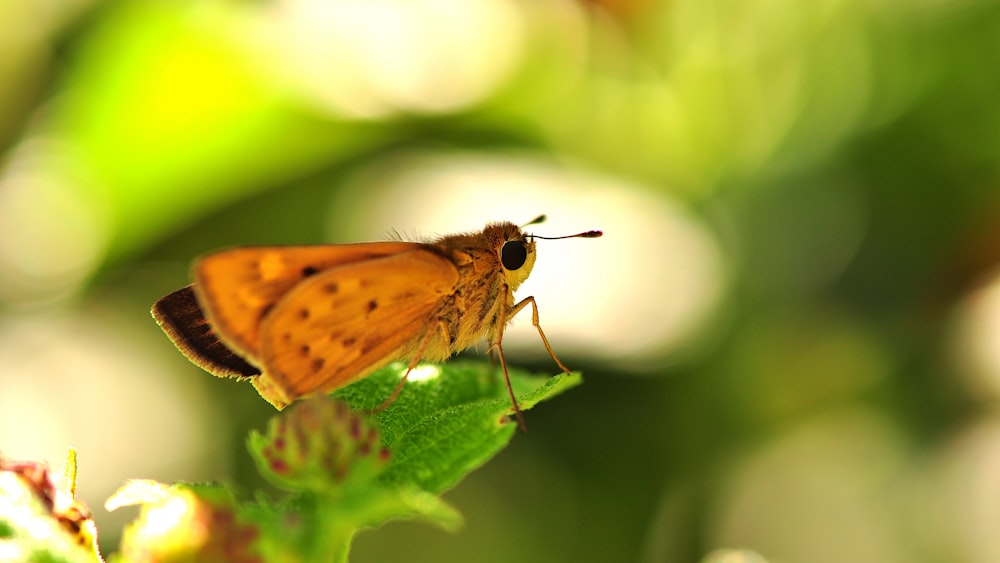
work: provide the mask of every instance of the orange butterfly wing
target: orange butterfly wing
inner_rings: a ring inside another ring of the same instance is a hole
[[[289,291],[309,277],[328,269],[418,249],[421,244],[409,242],[379,242],[339,245],[237,247],[211,254],[199,259],[194,268],[194,288],[206,316],[221,340],[230,348],[252,362],[257,363],[259,355],[258,343],[261,323],[266,315]]]
[[[452,294],[459,279],[458,269],[450,260],[419,244],[414,250],[325,270],[300,282],[266,316],[260,329],[260,356],[263,373],[253,381],[264,398],[279,408],[299,397],[317,391],[329,392],[360,379],[387,363],[414,354],[427,330],[438,330],[432,314],[444,298]]]

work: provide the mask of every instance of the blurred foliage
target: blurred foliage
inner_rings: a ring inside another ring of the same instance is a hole
[[[991,561],[1000,558],[1000,479],[991,463],[1000,444],[995,406],[1000,393],[996,309],[989,309],[1000,251],[1000,74],[1000,2],[993,0],[654,1],[478,0],[474,2],[307,0],[251,2],[80,1],[45,7],[16,0],[0,8],[0,141],[5,153],[0,185],[0,329],[10,345],[0,396],[17,396],[15,423],[3,418],[0,449],[20,434],[76,441],[86,422],[120,437],[162,403],[212,432],[172,432],[178,436],[209,436],[231,445],[185,453],[198,475],[262,486],[240,460],[240,436],[268,413],[251,392],[209,378],[171,357],[146,311],[153,300],[183,284],[191,257],[222,245],[358,240],[363,226],[389,230],[387,207],[418,220],[450,205],[460,191],[407,185],[390,195],[382,181],[421,154],[454,161],[456,150],[505,166],[529,185],[541,163],[558,174],[561,189],[518,192],[518,181],[476,199],[477,208],[496,213],[586,213],[636,227],[634,239],[608,229],[577,275],[560,275],[562,284],[583,287],[593,302],[613,301],[621,316],[592,317],[583,304],[572,322],[645,343],[647,352],[624,357],[609,346],[561,347],[574,333],[549,334],[565,363],[588,373],[588,384],[530,417],[531,430],[446,496],[465,516],[468,525],[454,537],[420,525],[395,524],[357,538],[357,559],[462,561],[475,552],[485,561],[687,561],[744,557],[794,561]],[[689,300],[705,286],[725,289],[681,347],[658,341],[628,311]],[[668,222],[654,205],[615,205],[633,192],[688,211],[715,246],[654,237],[643,211]],[[63,422],[63,372],[112,397],[116,408]],[[662,290],[665,264],[678,276],[717,247],[720,270]],[[125,360],[146,363],[131,385],[161,385],[122,395],[123,381],[101,379]],[[635,282],[626,290],[606,285],[619,270]],[[48,323],[60,315],[81,320],[58,331]],[[491,180],[474,174],[464,179],[467,192]],[[19,372],[41,358],[64,362]]]
[[[4,561],[56,561],[93,563],[102,561],[97,542],[97,531],[89,509],[75,498],[75,479],[72,475],[76,468],[75,453],[71,449],[66,470],[66,488],[58,488],[45,463],[16,461],[0,458],[0,558]]]

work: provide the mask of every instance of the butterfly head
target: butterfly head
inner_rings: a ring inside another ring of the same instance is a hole
[[[555,237],[547,237],[530,234],[525,232],[522,227],[518,227],[510,223],[498,224],[500,232],[500,243],[497,248],[498,257],[509,286],[512,292],[528,278],[536,259],[535,246],[535,239],[554,240],[568,238],[594,238],[602,236],[602,232],[597,230],[588,231],[571,235]],[[541,215],[524,226],[542,223],[545,219],[545,215]]]
[[[536,257],[534,239],[517,228],[515,232],[508,233],[498,250],[498,257],[509,288],[513,291],[527,279],[533,267]]]

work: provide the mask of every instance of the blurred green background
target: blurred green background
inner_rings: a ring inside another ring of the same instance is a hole
[[[5,0],[0,13],[0,453],[60,465],[68,445],[80,449],[79,494],[94,509],[106,553],[132,513],[106,513],[102,501],[128,478],[231,481],[247,492],[260,486],[242,444],[274,412],[248,385],[212,378],[179,355],[148,315],[152,302],[186,282],[191,259],[230,244],[350,242],[382,239],[391,229],[416,238],[482,227],[487,220],[525,221],[546,212],[551,221],[531,229],[544,236],[601,228],[604,239],[539,242],[537,267],[518,295],[537,297],[542,324],[563,361],[586,375],[583,387],[527,413],[529,431],[445,496],[466,515],[466,527],[456,536],[424,525],[397,522],[359,536],[354,561],[696,561],[723,548],[753,550],[772,562],[987,562],[1000,560],[1000,83],[1000,2],[993,0],[592,0],[164,0],[40,2]],[[517,365],[555,373],[526,316],[509,330],[508,360]]]

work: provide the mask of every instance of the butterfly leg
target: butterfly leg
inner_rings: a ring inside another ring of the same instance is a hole
[[[537,304],[532,295],[522,300],[512,307],[505,319],[509,319],[513,317],[525,307],[529,302],[532,306],[532,324],[537,330],[541,338],[546,349],[552,358],[563,372],[567,373],[571,373],[569,369],[561,362],[554,352],[545,334],[540,325]]]
[[[507,322],[523,309],[530,303],[532,307],[532,324],[537,330],[547,351],[562,371],[566,373],[571,373],[569,369],[558,359],[540,325],[537,304],[533,296],[529,296],[517,303],[508,310],[505,301],[501,301],[500,310],[497,317],[498,321],[496,331],[497,336],[496,341],[486,353],[496,350],[504,375],[509,395],[522,431],[526,430],[524,419],[511,387],[507,366],[502,348],[502,338]],[[505,293],[509,293],[509,288],[505,288]]]
[[[489,354],[495,350],[499,359],[508,392],[519,426],[522,431],[526,431],[526,424],[521,410],[518,404],[511,385],[508,369],[502,347],[502,339],[507,320],[523,307],[527,300],[523,301],[511,309],[512,313],[508,313],[506,309],[506,299],[500,301],[500,308],[497,317],[496,340],[486,353]],[[509,288],[505,286],[503,293],[509,295]]]
[[[430,342],[435,335],[435,331],[429,327],[421,339],[420,343],[417,350],[413,355],[409,363],[406,371],[393,391],[387,399],[382,404],[375,408],[372,412],[380,412],[392,404],[403,388],[411,371],[415,368],[423,357]],[[450,339],[447,326],[443,320],[436,321],[438,333],[443,336],[446,342]]]

